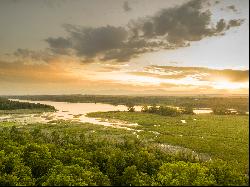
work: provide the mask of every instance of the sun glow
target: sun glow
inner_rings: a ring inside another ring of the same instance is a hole
[[[119,77],[114,77],[113,76],[114,80],[118,80],[118,81],[130,83],[137,84],[145,85],[146,84],[151,84],[155,85],[159,84],[163,82],[161,79],[149,77],[143,76],[138,76],[128,75],[124,75]]]
[[[235,83],[227,81],[220,81],[222,82],[218,82],[214,83],[213,87],[217,89],[224,89],[233,90],[237,89],[248,88],[248,83]]]

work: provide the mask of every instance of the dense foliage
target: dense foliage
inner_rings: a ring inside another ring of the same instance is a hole
[[[107,103],[116,105],[121,104],[126,105],[132,103],[135,105],[154,105],[152,104],[161,105],[168,105],[185,107],[190,108],[210,108],[219,107],[227,109],[228,108],[233,108],[237,110],[246,112],[249,111],[249,103],[248,96],[236,97],[219,97],[197,96],[184,97],[172,96],[118,96],[96,95],[36,95],[32,96],[5,96],[8,98],[30,99],[33,100],[46,100],[66,102],[73,102],[96,103]]]
[[[88,116],[93,117],[114,120],[119,120],[131,123],[136,123],[139,125],[132,127],[141,132],[137,132],[140,138],[146,139],[148,141],[172,145],[176,145],[210,155],[213,158],[219,158],[228,161],[232,165],[245,173],[248,173],[249,151],[249,117],[241,115],[216,115],[212,114],[194,115],[180,115],[175,117],[158,115],[158,114],[138,112],[120,112],[114,111],[112,112],[101,112],[89,113]],[[184,120],[187,123],[183,123]]]
[[[190,185],[247,185],[248,181],[246,176],[238,172],[224,161],[218,160],[203,162],[187,153],[170,154],[159,148],[138,139],[134,136],[120,130],[107,128],[88,124],[79,124],[59,122],[54,125],[50,124],[46,125],[37,124],[20,127],[0,127],[0,186],[19,185],[41,185],[54,186],[67,185],[131,185]]]
[[[190,108],[182,108],[178,109],[173,107],[165,106],[160,106],[158,107],[155,105],[151,106],[143,106],[141,110],[141,112],[152,113],[161,115],[166,116],[177,116],[183,114],[194,114],[192,109]]]
[[[52,111],[56,109],[52,106],[38,103],[37,104],[33,103],[25,102],[12,101],[5,98],[1,98],[0,96],[0,110],[7,110],[24,109],[45,109],[52,110]]]
[[[247,115],[244,111],[240,111],[240,110],[237,111],[224,108],[220,107],[216,106],[218,107],[213,108],[213,113],[217,115]]]

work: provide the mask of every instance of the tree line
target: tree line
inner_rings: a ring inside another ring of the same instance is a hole
[[[193,109],[188,107],[181,107],[181,108],[166,106],[155,106],[157,105],[149,106],[145,105],[141,107],[141,112],[147,113],[151,113],[166,116],[178,116],[184,114],[194,114],[193,111]],[[135,108],[133,104],[128,104],[127,107],[128,112],[134,112],[135,110]]]
[[[46,109],[55,110],[55,108],[53,106],[37,103],[22,102],[16,101],[12,101],[5,98],[1,98],[0,96],[0,110],[7,110],[24,109]]]
[[[74,95],[41,95],[15,96],[11,96],[11,98],[23,99],[40,100],[60,101],[65,102],[70,102],[77,103],[75,102],[92,103],[106,103],[116,105],[126,105],[132,103],[135,105],[159,105],[168,106],[166,105],[193,108],[214,108],[218,107],[226,109],[229,108],[233,108],[237,110],[243,111],[245,112],[249,110],[249,104],[248,97],[220,97],[198,96],[140,96],[123,96],[101,95],[86,95],[76,94]],[[10,96],[6,96],[6,98],[10,98]]]

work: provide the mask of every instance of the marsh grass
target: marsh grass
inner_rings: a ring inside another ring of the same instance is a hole
[[[209,114],[197,115],[184,115],[173,117],[163,116],[152,114],[137,112],[97,112],[88,114],[89,117],[98,117],[112,119],[117,119],[134,123],[141,125],[133,128],[143,130],[143,131],[137,133],[139,137],[147,140],[150,142],[154,142],[162,144],[169,144],[184,147],[202,153],[210,155],[213,158],[219,158],[230,162],[235,167],[241,170],[248,171],[249,149],[248,151],[249,145],[248,143],[249,139],[249,120],[248,116],[225,116]],[[149,131],[155,131],[161,134],[157,135]],[[186,120],[187,123],[183,124],[180,120]]]

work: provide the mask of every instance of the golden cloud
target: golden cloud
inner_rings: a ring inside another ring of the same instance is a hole
[[[222,70],[214,69],[199,67],[187,67],[167,66],[149,66],[144,68],[144,71],[140,72],[129,72],[129,74],[131,74],[141,76],[155,77],[163,79],[180,79],[188,77],[192,77],[200,81],[216,81],[225,80],[231,82],[248,82],[249,80],[249,70],[240,70],[224,69]]]

